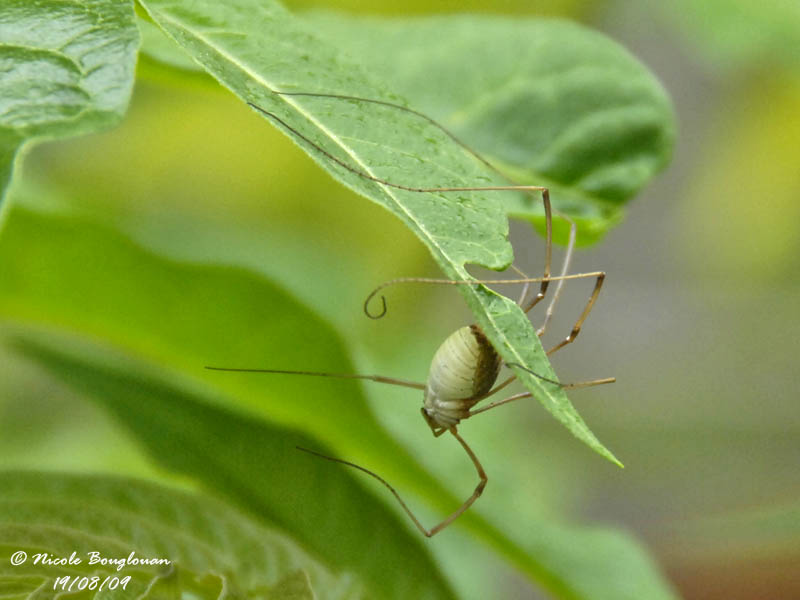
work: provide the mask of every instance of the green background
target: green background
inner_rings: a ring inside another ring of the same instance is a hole
[[[799,292],[800,154],[800,16],[791,3],[703,2],[661,4],[575,1],[540,3],[534,12],[523,2],[483,3],[339,3],[334,7],[401,15],[461,10],[568,17],[600,30],[627,47],[655,72],[670,94],[678,115],[678,137],[671,166],[631,204],[626,219],[597,245],[578,252],[573,270],[606,270],[607,284],[579,340],[552,361],[563,382],[615,375],[616,385],[574,392],[569,396],[594,433],[627,465],[621,471],[578,443],[536,403],[518,403],[475,419],[463,428],[491,478],[474,511],[512,534],[546,545],[549,530],[529,531],[536,524],[623,528],[643,541],[679,595],[688,598],[788,598],[799,594],[800,552],[796,341]],[[67,387],[38,368],[27,356],[74,375],[80,367],[19,342],[18,320],[39,321],[117,341],[134,339],[132,358],[149,360],[237,397],[243,410],[259,415],[261,402],[270,403],[270,417],[286,427],[329,413],[347,431],[348,411],[366,411],[365,421],[386,429],[398,445],[392,452],[407,453],[427,470],[413,489],[395,473],[428,524],[451,505],[429,501],[422,487],[440,485],[456,497],[468,495],[474,474],[456,446],[431,437],[418,414],[419,396],[410,390],[343,384],[190,374],[208,362],[289,368],[351,370],[423,380],[433,351],[448,332],[472,320],[460,296],[452,289],[396,289],[389,292],[390,314],[378,323],[360,313],[365,293],[385,279],[403,275],[438,276],[438,269],[421,243],[392,215],[335,182],[284,136],[201,75],[176,76],[151,59],[141,58],[131,108],[120,126],[105,133],[33,147],[18,175],[0,244],[5,286],[15,287],[15,273],[43,273],[22,301],[12,294],[0,300],[6,344],[0,348],[0,465],[7,468],[110,472],[176,482],[152,456],[178,455],[176,447],[140,445],[132,430],[156,427],[160,404],[141,408],[146,398],[173,396],[161,389],[130,398],[131,411],[112,417],[107,404],[84,401],[102,391],[121,405],[128,385],[111,371],[80,378],[95,385]],[[426,543],[444,578],[460,597],[541,598],[516,561],[476,540],[469,522]],[[512,223],[511,240],[518,261],[530,272],[538,271],[543,244],[526,223]],[[590,283],[569,285],[548,338],[555,342],[566,333],[590,291]],[[370,445],[371,431],[357,430],[348,446],[320,429],[317,436],[354,460]],[[198,264],[194,294],[169,289],[169,268]],[[69,306],[85,306],[114,304],[113,326],[100,319],[71,322]],[[226,314],[248,323],[253,340],[226,338]],[[333,467],[291,457],[292,478],[301,478],[306,467],[323,475]],[[283,306],[280,294],[258,286],[262,274],[307,307]],[[120,269],[136,270],[152,292],[126,288]],[[213,337],[192,338],[192,326],[216,318]],[[185,415],[175,420],[202,438],[201,417]],[[370,524],[354,522],[355,537],[370,540]],[[621,578],[636,579],[637,564],[622,562]],[[271,303],[244,302],[250,291],[274,298]],[[79,291],[94,285],[108,296],[88,298]],[[97,256],[96,248],[116,248],[114,255]],[[364,485],[384,501],[385,489]],[[201,264],[232,265],[206,272]],[[289,8],[325,6],[304,1]]]

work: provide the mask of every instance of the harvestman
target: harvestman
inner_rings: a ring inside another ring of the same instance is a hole
[[[518,393],[476,409],[476,405],[505,388],[517,378],[514,374],[495,386],[501,367],[515,367],[526,371],[540,379],[565,389],[571,389],[615,382],[613,377],[578,383],[564,384],[542,376],[517,363],[504,363],[478,325],[473,324],[459,329],[445,340],[434,355],[427,381],[420,383],[383,376],[264,369],[205,367],[212,370],[298,375],[360,379],[424,390],[424,400],[421,413],[436,438],[448,431],[456,438],[474,464],[480,480],[471,496],[456,510],[433,528],[426,529],[390,484],[377,474],[356,464],[303,448],[299,449],[324,459],[339,463],[361,470],[381,482],[394,496],[416,526],[428,538],[444,529],[468,509],[482,493],[488,478],[476,455],[457,431],[459,422],[480,413],[516,400],[533,396],[531,392]],[[478,191],[512,191],[541,194],[545,214],[546,232],[545,269],[542,277],[531,278],[512,265],[512,269],[523,278],[510,280],[478,280],[462,281],[422,278],[400,278],[385,282],[371,292],[364,303],[364,312],[373,319],[381,318],[386,312],[386,299],[381,295],[382,310],[377,314],[370,313],[369,307],[378,292],[388,286],[400,283],[421,283],[459,285],[517,283],[525,283],[518,304],[526,314],[545,297],[551,280],[558,282],[541,327],[536,331],[539,338],[544,334],[565,280],[594,277],[596,281],[591,296],[569,334],[560,342],[547,351],[548,356],[574,341],[597,298],[606,274],[600,271],[567,275],[568,269],[575,243],[575,224],[564,215],[558,214],[570,223],[570,235],[561,274],[557,276],[551,276],[552,240],[552,211],[547,187],[515,184],[504,186],[421,188],[393,183],[371,175],[348,164],[324,149],[274,114],[250,103],[251,107],[273,120],[338,165],[360,177],[390,187],[412,192],[435,193]],[[292,93],[274,92],[279,95],[330,98],[378,104],[406,111],[433,124],[483,164],[499,174],[494,166],[441,125],[422,113],[398,104],[344,95],[300,92]],[[538,293],[528,301],[530,283],[540,283]]]

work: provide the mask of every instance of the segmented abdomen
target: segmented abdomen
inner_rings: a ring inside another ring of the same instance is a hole
[[[431,364],[425,395],[425,407],[429,415],[447,427],[458,422],[474,403],[468,401],[484,394],[490,390],[498,375],[501,361],[491,344],[477,325],[471,325],[457,330],[444,341],[435,354]]]

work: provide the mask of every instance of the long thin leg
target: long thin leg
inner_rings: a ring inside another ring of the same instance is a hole
[[[391,187],[407,191],[427,193],[461,192],[468,191],[498,191],[541,192],[546,224],[546,246],[544,275],[540,281],[540,291],[532,302],[531,307],[543,298],[549,285],[552,253],[552,212],[548,189],[541,186],[520,185],[461,187],[446,187],[422,188],[394,183],[372,175],[354,167],[326,150],[276,115],[252,103],[247,103],[253,108],[278,123],[297,137],[304,141],[337,165],[362,178]],[[285,93],[282,95],[301,95],[325,97],[336,97],[354,100],[371,101],[366,99],[333,95],[302,93]],[[428,117],[425,117],[464,147],[469,148],[440,125]],[[478,154],[470,149],[471,153],[479,158],[484,164],[492,165]],[[390,105],[405,109],[405,107],[379,101],[375,103]],[[416,111],[408,110],[416,115],[425,116]]]
[[[516,183],[503,173],[489,161],[479,153],[473,149],[447,128],[429,116],[414,109],[395,103],[381,100],[358,97],[349,95],[309,92],[289,92],[273,91],[276,95],[287,96],[299,96],[323,98],[330,98],[362,102],[385,106],[397,109],[412,114],[425,120],[439,129],[465,150],[491,170],[515,184]]]
[[[549,284],[549,280],[551,273],[552,251],[552,216],[551,205],[549,195],[549,190],[543,188],[542,195],[542,199],[545,213],[546,233],[545,268],[544,267],[543,278],[538,294],[530,303],[528,307],[525,311],[526,313],[541,300],[545,297]]]
[[[453,436],[457,439],[471,459],[475,467],[480,479],[473,493],[460,507],[444,520],[430,530],[425,536],[431,537],[449,525],[469,508],[481,495],[488,481],[488,478],[476,455],[459,434],[455,426],[449,430]]]
[[[567,275],[576,241],[576,234],[577,228],[575,222],[564,214],[558,213],[560,217],[567,221],[570,226],[570,232],[560,275],[561,279],[557,279],[558,283],[554,294],[547,309],[544,322],[537,332],[540,338],[546,329],[548,321],[552,318],[556,304],[560,296],[564,281],[563,277]],[[545,295],[541,292],[528,305],[523,308],[524,312],[529,312]],[[526,282],[518,305],[523,307],[529,284]],[[529,276],[512,264],[512,269],[524,278],[529,278]],[[551,280],[556,280],[556,278],[551,278]]]
[[[299,96],[323,98],[332,98],[369,103],[391,107],[407,112],[425,120],[439,129],[478,160],[493,171],[512,182],[512,185],[506,186],[444,188],[420,188],[396,184],[374,176],[355,168],[334,156],[274,114],[252,103],[247,103],[253,108],[279,123],[289,131],[319,151],[333,162],[360,177],[403,190],[419,192],[497,191],[506,191],[541,192],[545,216],[546,236],[545,267],[538,294],[525,309],[526,313],[545,297],[550,280],[552,256],[552,212],[548,189],[540,186],[528,186],[517,184],[480,154],[465,143],[448,129],[427,115],[405,106],[391,102],[348,95],[307,92],[288,92],[274,91],[275,94],[285,96]],[[526,282],[519,305],[523,304],[529,287]],[[567,253],[567,261],[561,275],[566,275],[567,265],[572,252],[570,247]],[[571,244],[574,245],[575,224],[571,220]],[[366,314],[373,318],[369,311],[365,309]],[[551,302],[550,313],[555,302]],[[559,291],[562,283],[559,283]]]
[[[326,98],[330,98],[368,103],[390,107],[412,114],[427,121],[444,133],[475,158],[490,169],[516,186],[520,185],[494,165],[478,152],[472,148],[447,128],[429,116],[412,108],[392,102],[349,95],[313,92],[288,92],[274,91],[275,95]],[[552,246],[552,217],[548,191],[543,189],[543,201],[545,210],[546,228],[546,256],[544,277],[548,277],[550,273]],[[562,275],[566,274],[571,255],[572,247],[574,247],[576,227],[574,222],[565,215],[559,213],[559,215],[570,223],[570,245],[568,249]],[[528,290],[528,284],[526,284],[518,305],[522,306]],[[544,294],[541,290],[533,304],[539,301]],[[546,291],[548,281],[542,281]],[[555,302],[551,302],[550,313]],[[563,282],[558,285],[559,291]],[[520,274],[525,277],[519,270],[515,269]]]
[[[539,302],[545,297],[549,284],[551,272],[552,252],[552,214],[549,193],[549,189],[542,192],[542,198],[545,212],[546,234],[545,269],[544,268],[543,279],[538,293],[523,310],[526,314]]]
[[[569,222],[570,226],[570,231],[568,245],[565,254],[560,275],[561,279],[558,279],[555,291],[546,311],[544,320],[536,334],[540,337],[544,335],[549,321],[553,316],[556,304],[560,296],[565,280],[568,271],[576,241],[576,225],[574,221],[567,216],[559,213],[560,216]],[[503,389],[517,379],[516,375],[512,375],[487,393],[483,398],[491,396]],[[522,307],[528,292],[530,282],[525,282],[523,289],[517,304]],[[526,313],[531,310],[536,303],[544,297],[544,294],[540,288],[539,294],[530,305],[524,309]],[[517,274],[524,278],[528,278],[528,275],[512,264],[511,267]]]
[[[563,389],[575,389],[600,385],[608,384],[617,382],[615,377],[607,377],[588,381],[571,383],[569,384],[562,384]]]
[[[516,400],[533,396],[532,392],[523,392],[511,396],[502,400],[492,402],[481,408],[475,409],[469,411],[468,418],[473,416],[476,414],[489,410],[498,406],[512,402]]]
[[[510,368],[515,367],[523,370],[533,375],[539,379],[560,387],[564,389],[573,389],[615,382],[616,378],[613,377],[587,381],[583,382],[563,383],[546,377],[541,375],[519,363],[505,363],[505,366]]]
[[[562,266],[561,277],[566,276],[570,266],[573,252],[575,246],[577,229],[575,222],[567,216],[559,213],[560,216],[570,224],[570,230],[568,244],[566,249]],[[546,311],[542,324],[536,332],[539,337],[543,336],[554,313],[556,305],[559,299],[565,280],[560,278],[557,283],[556,288]]]
[[[540,192],[544,195],[548,194],[547,204],[549,207],[549,193],[547,188],[541,186],[523,185],[481,186],[455,187],[443,187],[423,188],[395,183],[369,174],[345,162],[326,150],[276,115],[252,103],[248,103],[248,105],[277,122],[291,133],[311,146],[327,158],[341,167],[362,178],[390,187],[407,191],[426,193],[480,191],[501,191]]]
[[[334,373],[301,371],[285,370],[242,368],[233,368],[206,366],[205,368],[209,370],[232,372],[263,373],[276,374],[298,375],[352,379],[361,379],[374,381],[376,382],[424,390],[427,384],[400,379],[376,375],[340,374]]]
[[[370,303],[380,290],[390,286],[402,283],[442,284],[451,285],[502,284],[540,282],[545,278],[538,277],[517,279],[475,280],[466,281],[429,278],[421,278],[408,277],[393,279],[385,282],[374,289],[367,297],[364,304],[364,311],[370,318],[377,319],[385,315],[387,310],[385,297],[381,295],[382,308],[380,313],[376,314],[371,313],[369,309]],[[568,336],[560,343],[547,351],[548,356],[562,347],[572,342],[578,335],[584,322],[592,308],[602,287],[606,273],[601,271],[547,277],[548,281],[562,281],[592,277],[596,278],[595,286],[589,300],[582,313]],[[533,305],[541,299],[537,296],[533,301]],[[529,310],[533,306],[529,306],[525,310]]]
[[[359,470],[373,477],[385,486],[392,494],[418,529],[427,537],[431,537],[445,528],[449,525],[469,508],[482,493],[486,485],[488,478],[475,454],[459,434],[458,434],[455,426],[449,429],[465,450],[475,466],[479,476],[480,480],[473,493],[458,509],[437,525],[430,529],[425,528],[396,491],[388,482],[376,473],[352,462],[332,457],[298,446],[298,449],[323,459],[342,464]]]
[[[545,280],[549,281],[570,280],[605,275],[604,272],[596,271],[592,272],[573,274],[561,276],[535,277],[516,279],[491,279],[457,280],[417,277],[407,277],[397,278],[386,281],[375,288],[369,293],[364,302],[364,311],[370,318],[378,319],[384,316],[387,310],[385,296],[380,296],[382,307],[379,313],[370,312],[370,305],[379,292],[385,288],[393,285],[409,283],[452,285],[510,284],[519,283],[539,283]]]
[[[530,282],[526,282],[523,286],[519,299],[516,304],[521,307],[524,303],[525,299],[527,296],[530,286]],[[522,278],[528,278],[529,276],[524,272],[512,263],[510,267],[513,270]]]
[[[523,310],[527,313],[540,301],[545,297],[550,281],[552,257],[552,214],[551,205],[549,197],[549,190],[542,188],[542,199],[545,211],[546,233],[545,265],[543,275],[541,281],[539,292]],[[524,286],[520,298],[517,303],[521,307],[523,307],[526,299],[531,281],[527,281]],[[525,279],[530,279],[528,275],[512,264],[511,268]],[[566,268],[562,270],[562,276],[566,275]],[[563,282],[559,282],[558,288],[559,290]]]
[[[537,331],[537,335],[541,338],[544,335],[549,321],[553,316],[556,304],[560,296],[570,263],[576,240],[576,224],[570,218],[565,215],[559,215],[570,223],[570,229],[569,240],[564,259],[560,276],[551,280],[557,279],[557,283],[555,291],[546,311],[544,320],[541,326]],[[501,383],[485,394],[481,399],[491,396],[503,389],[517,379],[516,375],[512,375]],[[530,282],[526,282],[523,287],[523,290],[517,304],[522,308],[529,288]],[[539,294],[525,310],[526,313],[531,310],[539,300],[545,296],[541,289]],[[525,279],[529,279],[528,275],[512,264],[511,267],[514,271]]]
[[[602,287],[605,277],[605,273],[598,273],[595,285],[589,300],[582,313],[576,322],[571,331],[564,340],[547,351],[548,356],[575,340],[579,333],[582,325],[592,308]]]
[[[504,399],[492,402],[478,409],[470,410],[467,418],[474,416],[474,415],[517,400],[533,396],[532,392],[522,392],[511,396]],[[575,389],[613,383],[616,381],[616,377],[608,377],[589,381],[564,384],[559,385],[564,389]]]

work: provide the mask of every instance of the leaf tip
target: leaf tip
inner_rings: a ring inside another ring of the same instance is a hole
[[[603,455],[606,458],[611,462],[623,470],[626,466],[618,459],[611,452],[606,449]]]

